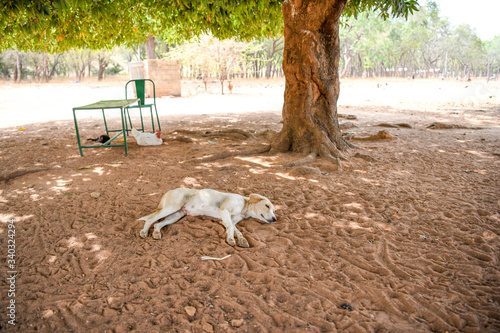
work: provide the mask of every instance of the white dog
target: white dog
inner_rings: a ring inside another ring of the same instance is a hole
[[[234,234],[236,233],[239,247],[249,247],[247,240],[243,237],[242,233],[236,228],[236,224],[243,219],[252,217],[271,224],[277,220],[274,211],[274,207],[268,199],[258,194],[251,194],[248,198],[237,194],[224,193],[209,189],[204,189],[200,190],[183,188],[178,188],[168,192],[163,196],[157,209],[153,213],[138,219],[145,221],[144,227],[140,232],[140,236],[143,238],[147,237],[150,226],[155,222],[165,217],[164,221],[157,223],[154,228],[153,239],[161,239],[161,228],[167,225],[172,224],[178,221],[186,215],[195,216],[200,216],[202,215],[221,219],[226,230],[228,245],[235,246]]]

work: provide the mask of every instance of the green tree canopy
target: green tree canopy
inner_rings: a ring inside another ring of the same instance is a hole
[[[161,1],[149,0],[95,0],[91,1],[77,0],[3,0],[0,5],[0,28],[3,33],[0,43],[0,50],[15,49],[27,51],[60,52],[75,48],[84,48],[99,49],[121,45],[131,45],[143,42],[151,35],[174,40],[189,39],[194,36],[204,33],[209,33],[219,38],[238,37],[244,39],[280,36],[283,32],[283,17],[281,11],[282,0],[240,0],[236,1],[194,0]],[[355,16],[362,11],[378,9],[381,17],[398,16],[405,16],[417,9],[417,0],[349,0],[344,11],[345,16]]]

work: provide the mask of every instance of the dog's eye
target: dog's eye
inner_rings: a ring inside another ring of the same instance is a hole
[[[270,208],[270,206],[266,204],[266,206],[269,210]]]

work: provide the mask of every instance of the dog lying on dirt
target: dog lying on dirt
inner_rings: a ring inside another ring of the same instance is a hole
[[[161,228],[167,225],[175,223],[187,215],[194,216],[207,216],[221,219],[226,231],[228,244],[232,246],[236,245],[234,237],[235,232],[238,239],[238,245],[241,247],[250,247],[247,241],[235,225],[243,219],[252,217],[267,223],[272,223],[276,221],[276,218],[273,205],[266,197],[256,194],[252,194],[248,197],[230,193],[224,193],[209,189],[204,189],[200,190],[184,188],[178,188],[173,190],[168,191],[162,198],[157,209],[152,213],[138,219],[145,221],[144,227],[140,232],[140,236],[143,238],[147,237],[150,226],[160,219],[165,218],[163,221],[156,224],[152,235],[154,239],[161,239]]]

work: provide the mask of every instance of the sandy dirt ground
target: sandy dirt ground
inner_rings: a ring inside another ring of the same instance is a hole
[[[183,82],[183,98],[158,98],[164,144],[156,147],[140,147],[130,137],[128,157],[122,148],[88,149],[79,156],[70,108],[103,99],[123,99],[123,82],[0,85],[0,332],[480,332],[500,332],[500,82],[417,80],[342,80],[339,113],[354,115],[357,119],[339,119],[359,148],[347,152],[341,168],[321,159],[305,166],[285,167],[286,163],[301,157],[291,154],[258,154],[209,160],[206,156],[261,147],[280,129],[284,84],[283,80],[234,81],[233,94],[218,95],[219,83],[213,83],[207,95],[197,82]],[[231,247],[226,243],[224,227],[214,218],[188,217],[163,229],[161,240],[138,237],[144,222],[136,220],[154,210],[164,192],[177,187],[208,188],[245,195],[256,193],[267,196],[276,206],[278,221],[269,225],[250,218],[237,224],[250,244],[250,248]],[[83,140],[105,134],[99,113],[80,114],[81,135]],[[381,140],[359,140],[385,130],[394,138]],[[201,256],[226,257],[223,261],[201,260]],[[110,125],[119,124],[110,112]]]

